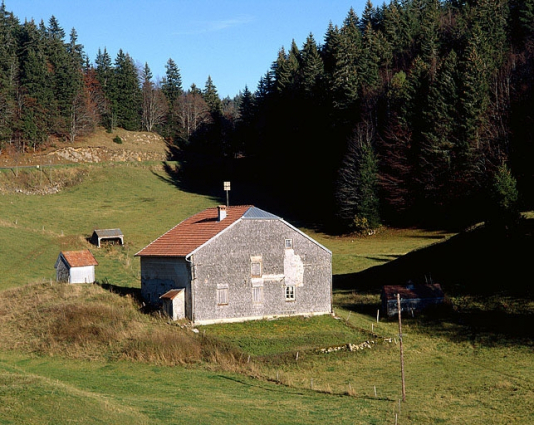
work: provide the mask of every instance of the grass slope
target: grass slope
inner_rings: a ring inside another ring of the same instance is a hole
[[[340,317],[299,318],[201,327],[199,333],[142,309],[136,297],[139,286],[139,265],[134,253],[186,217],[202,209],[225,201],[224,194],[211,198],[181,191],[159,163],[129,162],[118,164],[95,164],[53,169],[57,180],[62,172],[68,184],[58,194],[28,195],[8,189],[2,192],[0,207],[0,365],[0,424],[118,423],[348,423],[379,424],[396,422],[407,424],[464,423],[524,424],[534,422],[534,370],[532,338],[534,304],[529,291],[508,281],[496,292],[494,286],[480,297],[475,291],[478,275],[488,280],[493,273],[474,273],[484,253],[504,245],[508,252],[492,252],[492,261],[518,259],[513,266],[518,269],[531,245],[531,235],[518,246],[492,242],[489,236],[474,232],[465,238],[435,231],[386,229],[371,238],[334,237],[302,229],[334,252],[335,313]],[[380,284],[428,274],[429,269],[439,276],[454,305],[439,316],[428,315],[405,319],[403,326],[408,401],[400,404],[400,376],[397,323],[382,319],[376,323]],[[60,250],[90,248],[99,262],[96,272],[101,285],[57,285],[53,266]],[[126,246],[95,249],[86,240],[94,228],[120,227],[126,237]],[[0,177],[0,187],[7,187],[14,173],[8,170]],[[367,342],[370,348],[347,352],[346,345]],[[26,181],[38,183],[43,176],[35,169]],[[343,347],[327,354],[319,351],[326,347]],[[467,267],[467,273],[454,273],[461,267]]]

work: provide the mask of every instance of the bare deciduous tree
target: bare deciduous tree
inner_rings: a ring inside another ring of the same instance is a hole
[[[90,68],[84,76],[84,87],[73,100],[72,110],[70,120],[69,139],[72,144],[77,136],[84,135],[92,132],[100,120],[101,114],[104,113],[107,107],[106,101],[94,70]]]
[[[148,80],[144,80],[142,91],[143,96],[142,115],[142,126],[147,131],[152,131],[156,125],[162,124],[165,120],[168,108],[166,100],[159,83],[155,84]]]
[[[180,125],[184,130],[186,138],[190,137],[202,124],[208,124],[211,120],[211,116],[208,105],[204,100],[201,94],[192,92],[187,92],[181,96],[177,104],[178,111],[176,115],[180,121]]]

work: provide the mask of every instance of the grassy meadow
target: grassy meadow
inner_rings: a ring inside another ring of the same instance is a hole
[[[179,222],[204,208],[226,201],[221,182],[220,198],[181,191],[157,161],[55,167],[47,170],[0,171],[0,385],[0,424],[123,424],[258,424],[336,423],[343,424],[534,424],[534,373],[533,330],[534,299],[528,290],[523,296],[502,292],[482,296],[455,288],[450,297],[451,305],[440,313],[404,319],[402,327],[406,378],[406,402],[401,402],[398,323],[375,316],[379,303],[379,278],[374,284],[371,272],[411,254],[453,242],[457,236],[447,232],[419,229],[385,229],[371,237],[336,237],[301,228],[333,252],[335,317],[289,318],[276,320],[197,327],[196,332],[185,322],[172,323],[155,311],[147,311],[139,301],[139,261],[133,254]],[[54,265],[60,250],[90,248],[99,263],[96,269],[98,285],[68,285],[56,283]],[[86,240],[95,228],[120,228],[125,236],[125,245],[95,249]],[[13,189],[19,180],[33,188],[55,181],[66,182],[58,193],[28,194]],[[500,321],[480,322],[491,314]],[[359,276],[365,276],[365,285],[359,286]],[[360,346],[349,352],[347,344]],[[270,205],[256,205],[267,210]]]

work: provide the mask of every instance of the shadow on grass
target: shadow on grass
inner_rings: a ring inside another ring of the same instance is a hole
[[[159,309],[153,307],[146,304],[141,294],[141,289],[110,284],[106,279],[102,282],[96,281],[95,283],[105,290],[123,297],[129,296],[138,304],[140,308],[143,313],[151,313]]]
[[[374,317],[380,306],[380,294],[383,285],[406,285],[409,281],[416,283],[438,282],[451,302],[450,306],[407,319],[412,321],[427,332],[443,334],[453,340],[476,340],[482,344],[517,343],[532,345],[534,338],[534,288],[525,276],[531,276],[530,266],[534,249],[534,219],[523,220],[513,234],[496,233],[483,227],[462,233],[446,241],[412,252],[383,265],[373,267],[359,273],[333,276],[334,291],[340,307]]]

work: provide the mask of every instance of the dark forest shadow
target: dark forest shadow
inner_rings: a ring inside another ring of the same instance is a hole
[[[300,202],[302,187],[305,183],[294,178],[291,184],[295,185],[299,196],[292,196],[291,191],[287,192],[280,190],[273,176],[283,171],[275,167],[266,173],[264,163],[252,158],[224,158],[191,152],[186,156],[177,151],[173,151],[172,156],[173,161],[163,162],[165,176],[153,171],[154,175],[162,181],[173,186],[182,191],[207,196],[222,204],[227,204],[227,194],[224,190],[223,183],[228,180],[231,184],[231,189],[228,193],[228,205],[252,205],[279,216],[297,227],[303,227],[323,231],[324,213],[320,206],[308,207]],[[309,201],[315,203],[314,196]]]
[[[415,283],[439,282],[450,302],[438,308],[405,319],[417,325],[418,329],[429,333],[442,335],[454,341],[468,340],[487,345],[519,343],[525,345],[532,345],[534,341],[534,311],[531,306],[534,296],[534,289],[530,277],[530,266],[534,249],[534,219],[524,220],[512,234],[497,233],[482,226],[455,236],[446,241],[414,251],[383,265],[373,267],[358,273],[333,276],[334,291],[338,296],[340,307],[374,317],[380,307],[380,293],[383,285],[405,285],[410,281]],[[449,324],[444,328],[443,323]]]

